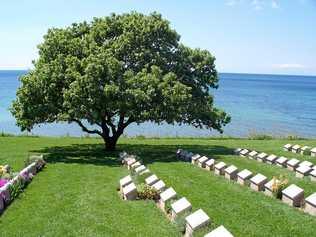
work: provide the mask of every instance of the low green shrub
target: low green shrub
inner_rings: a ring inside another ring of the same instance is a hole
[[[155,189],[146,184],[142,184],[144,183],[137,185],[137,187],[138,195],[139,199],[146,200],[158,200],[159,198],[159,192]]]
[[[19,180],[9,186],[10,198],[11,201],[18,197],[21,192],[23,192],[24,185],[25,185],[22,180],[19,179]]]

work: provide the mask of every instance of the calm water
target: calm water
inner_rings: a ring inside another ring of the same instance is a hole
[[[220,75],[220,88],[214,92],[216,105],[225,109],[232,117],[232,121],[230,125],[225,128],[225,135],[242,136],[246,136],[252,133],[264,133],[274,135],[297,135],[307,137],[316,137],[316,77],[296,76],[261,75],[247,74],[229,74],[225,73]],[[8,109],[19,85],[18,77],[26,72],[24,71],[0,71],[0,131],[11,133],[20,133],[19,129],[15,125],[15,121]],[[164,125],[158,126],[150,123],[146,123],[139,126],[133,125],[127,129],[126,134],[132,136],[140,134],[151,136],[197,136],[218,135],[218,133],[193,128],[189,126],[176,126]],[[82,134],[79,128],[73,124],[50,124],[35,128],[32,133],[43,135],[73,135],[78,136]]]

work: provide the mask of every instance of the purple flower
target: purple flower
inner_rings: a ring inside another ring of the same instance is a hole
[[[0,179],[0,187],[3,187],[8,181],[5,179]]]

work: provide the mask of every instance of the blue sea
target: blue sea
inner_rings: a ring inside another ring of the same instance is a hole
[[[277,136],[285,136],[292,135],[304,137],[316,137],[316,77],[310,76],[268,75],[220,73],[220,85],[219,89],[211,91],[215,96],[215,102],[216,106],[222,108],[231,115],[232,121],[224,130],[224,135],[243,137],[249,136],[251,134],[265,134]],[[0,132],[19,134],[20,130],[15,124],[15,120],[8,110],[12,101],[15,97],[16,91],[19,86],[19,82],[18,78],[27,71],[0,71]],[[217,132],[197,129],[190,126],[174,126],[165,124],[157,125],[150,123],[146,123],[139,125],[132,125],[127,129],[125,134],[129,136],[141,135],[150,136],[216,136],[221,135]],[[58,124],[54,123],[37,126],[31,134],[53,136],[63,136],[67,135],[76,136],[82,136],[83,134],[78,126],[74,124]]]

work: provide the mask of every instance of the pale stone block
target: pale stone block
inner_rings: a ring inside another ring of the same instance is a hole
[[[312,168],[313,167],[313,163],[312,163],[308,161],[304,161],[300,163],[299,166],[307,166]]]
[[[123,186],[122,192],[124,201],[125,200],[135,200],[137,197],[137,189],[134,183],[131,183],[129,184],[124,187]]]
[[[237,182],[242,185],[245,185],[247,180],[249,180],[252,176],[253,173],[250,171],[246,169],[245,169],[241,171],[237,174]]]
[[[175,198],[176,198],[177,195],[175,191],[172,187],[171,187],[167,189],[160,194],[159,205],[162,210],[166,210],[165,209],[166,202],[171,200]]]
[[[204,156],[203,156],[197,160],[197,163],[199,167],[204,168],[205,168],[205,164],[208,159],[208,157]]]
[[[201,209],[199,209],[185,218],[186,222],[186,224],[185,237],[192,237],[195,231],[209,224],[210,223],[210,219],[208,215]]]
[[[291,150],[293,153],[300,153],[301,150],[301,146],[297,144],[293,146]]]
[[[245,157],[246,157],[249,152],[249,150],[245,149],[244,149],[240,152],[240,156]]]
[[[192,164],[196,164],[196,161],[200,158],[202,157],[198,154],[196,154],[191,157],[191,162]]]
[[[287,163],[287,169],[292,170],[290,171],[295,171],[295,170],[298,166],[300,162],[298,159],[292,158],[294,159],[289,160]]]
[[[159,182],[156,182],[152,185],[150,186],[155,189],[159,192],[159,193],[165,190],[166,188],[166,187],[165,183],[161,180],[157,181]]]
[[[150,171],[147,167],[146,169],[140,172],[139,175],[142,175],[146,173],[150,173]]]
[[[181,158],[183,150],[182,149],[178,149],[176,152],[176,154],[177,158]]]
[[[140,166],[136,168],[135,167],[135,172],[139,174],[140,173],[146,170],[146,167],[143,165]]]
[[[279,157],[276,161],[277,166],[282,167],[286,167],[286,166],[288,159],[286,157],[280,156],[282,157]]]
[[[274,164],[276,160],[278,157],[276,155],[272,154],[270,155],[266,158],[266,162],[269,164]]]
[[[267,183],[267,177],[266,177],[260,173],[256,175],[250,179],[250,188],[256,191],[260,191],[264,190],[264,184]]]
[[[251,159],[255,159],[258,154],[258,152],[256,151],[250,151],[252,152],[248,153],[248,157]]]
[[[263,152],[259,154],[258,153],[257,158],[258,162],[265,162],[267,157],[268,157],[268,154],[267,154]]]
[[[280,183],[280,180],[276,179],[273,179],[271,180],[264,185],[265,189],[264,193],[268,196],[273,197],[273,193],[272,186],[274,183],[275,182],[276,184]]]
[[[136,162],[131,165],[131,169],[135,169],[140,166],[143,165],[138,161]]]
[[[154,174],[145,179],[145,183],[150,186],[159,181],[158,177]]]
[[[311,150],[311,155],[312,157],[316,157],[316,147]]]
[[[316,169],[313,169],[310,173],[310,175],[311,181],[316,182]]]
[[[307,146],[303,146],[301,149],[301,154],[304,155],[310,155],[311,153],[311,147]]]
[[[205,237],[234,237],[224,226],[220,226],[204,236]]]
[[[234,151],[235,156],[236,155],[239,155],[240,151],[241,153],[242,148],[236,148]]]
[[[303,178],[309,174],[312,170],[312,168],[308,166],[303,166],[305,165],[301,166],[301,165],[297,168],[296,169],[296,177],[301,178]]]
[[[283,148],[284,150],[285,151],[291,151],[291,150],[293,146],[292,144],[286,144],[286,146],[285,144]]]
[[[304,197],[304,190],[300,188],[294,184],[291,185],[282,191],[282,201],[292,206],[299,207],[302,205]]]
[[[5,204],[8,204],[10,201],[10,187],[11,183],[9,182],[7,183],[3,186],[0,188],[0,195],[4,201]]]
[[[181,214],[186,212],[187,211],[191,211],[192,207],[191,203],[184,197],[171,204],[171,219],[174,220],[175,220],[178,215],[182,215]]]
[[[316,193],[313,194],[309,196],[305,199],[305,212],[309,213],[311,215],[316,216]]]
[[[214,169],[215,161],[214,159],[209,159],[209,160],[205,162],[205,168],[210,171]]]
[[[128,162],[126,162],[128,170],[131,170],[132,169],[132,165],[136,163],[138,161],[136,159],[132,158],[130,159],[126,161]]]
[[[19,174],[19,175],[24,182],[29,182],[31,180],[32,176],[30,171],[27,167],[23,169],[22,169]]]
[[[215,167],[215,171],[214,171],[216,175],[224,175],[224,171],[227,166],[226,163],[222,162],[218,162],[220,163],[215,164],[214,169]]]
[[[132,183],[132,179],[130,175],[128,175],[126,176],[121,179],[120,178],[119,184],[120,182],[120,189],[122,192],[123,187],[127,186],[128,184]]]
[[[224,170],[225,174],[225,178],[229,180],[236,180],[238,171],[237,167],[233,165],[230,166]]]

